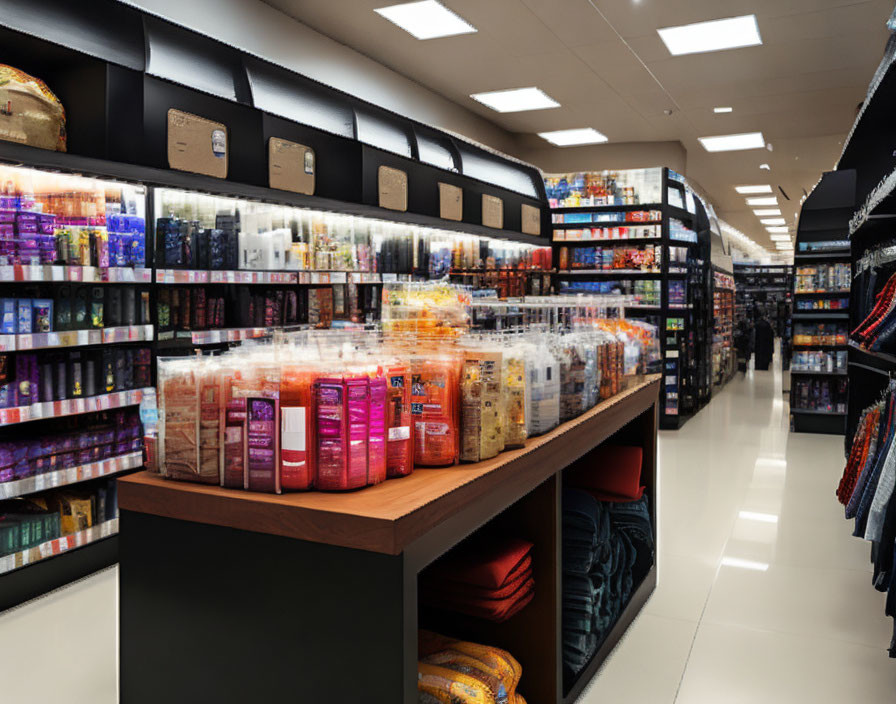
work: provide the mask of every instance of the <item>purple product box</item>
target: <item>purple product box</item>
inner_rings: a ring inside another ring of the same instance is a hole
[[[278,399],[258,398],[248,398],[247,403],[248,414],[247,431],[248,463],[248,489],[252,491],[260,491],[280,494],[279,465],[278,449],[279,445],[279,403]]]
[[[48,235],[53,235],[56,227],[56,217],[54,214],[40,213],[38,216],[38,230],[41,234]]]

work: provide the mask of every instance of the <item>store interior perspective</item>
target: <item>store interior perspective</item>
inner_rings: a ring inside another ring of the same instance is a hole
[[[289,702],[340,704],[742,704],[892,701],[896,682],[896,154],[891,142],[896,104],[896,0],[94,0],[0,0],[0,703],[5,704],[229,704]]]

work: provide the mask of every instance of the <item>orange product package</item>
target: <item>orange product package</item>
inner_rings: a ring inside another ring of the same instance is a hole
[[[411,372],[409,363],[395,363],[383,367],[382,374],[386,380],[386,417],[387,439],[386,461],[387,477],[394,478],[406,476],[412,473],[414,462],[413,422],[411,412]]]
[[[414,464],[418,466],[445,466],[454,464],[458,461],[459,441],[459,398],[460,358],[452,356],[432,357],[416,357],[411,364],[411,413],[414,426]]]
[[[281,489],[292,491],[302,491],[311,489],[314,483],[316,469],[315,454],[313,392],[313,385],[318,373],[310,366],[287,364],[282,367],[280,384],[281,436]]]

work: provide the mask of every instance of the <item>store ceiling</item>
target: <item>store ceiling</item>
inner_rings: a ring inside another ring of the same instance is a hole
[[[783,216],[793,224],[804,192],[809,192],[825,170],[834,166],[889,36],[884,25],[893,7],[891,0],[441,0],[444,4],[477,28],[477,33],[420,41],[372,11],[400,0],[264,0],[268,4],[473,111],[516,135],[521,159],[546,146],[535,132],[591,126],[618,143],[679,140],[687,151],[687,175],[709,198],[722,218],[764,246],[774,249],[763,226],[734,189],[735,184],[771,184],[775,189]],[[672,57],[656,32],[658,28],[755,13],[763,41],[762,46]],[[536,85],[562,104],[558,109],[498,114],[468,97],[471,93]],[[761,131],[774,149],[710,154],[701,147],[697,137]],[[715,106],[733,106],[731,114],[713,114]],[[612,163],[596,163],[593,168],[614,168]]]

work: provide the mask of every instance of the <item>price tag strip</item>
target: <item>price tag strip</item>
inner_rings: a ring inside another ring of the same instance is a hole
[[[44,418],[59,417],[106,410],[139,404],[146,389],[136,389],[127,391],[117,392],[84,398],[47,402],[4,409],[0,409],[0,425],[21,423]]]
[[[118,533],[118,517],[101,523],[90,528],[40,544],[19,552],[0,558],[0,574],[4,574],[19,568],[62,553],[73,548],[83,546],[111,536]]]
[[[51,472],[23,479],[0,483],[0,499],[9,499],[49,489],[78,483],[84,481],[114,474],[143,466],[143,451],[130,453],[96,462]]]

